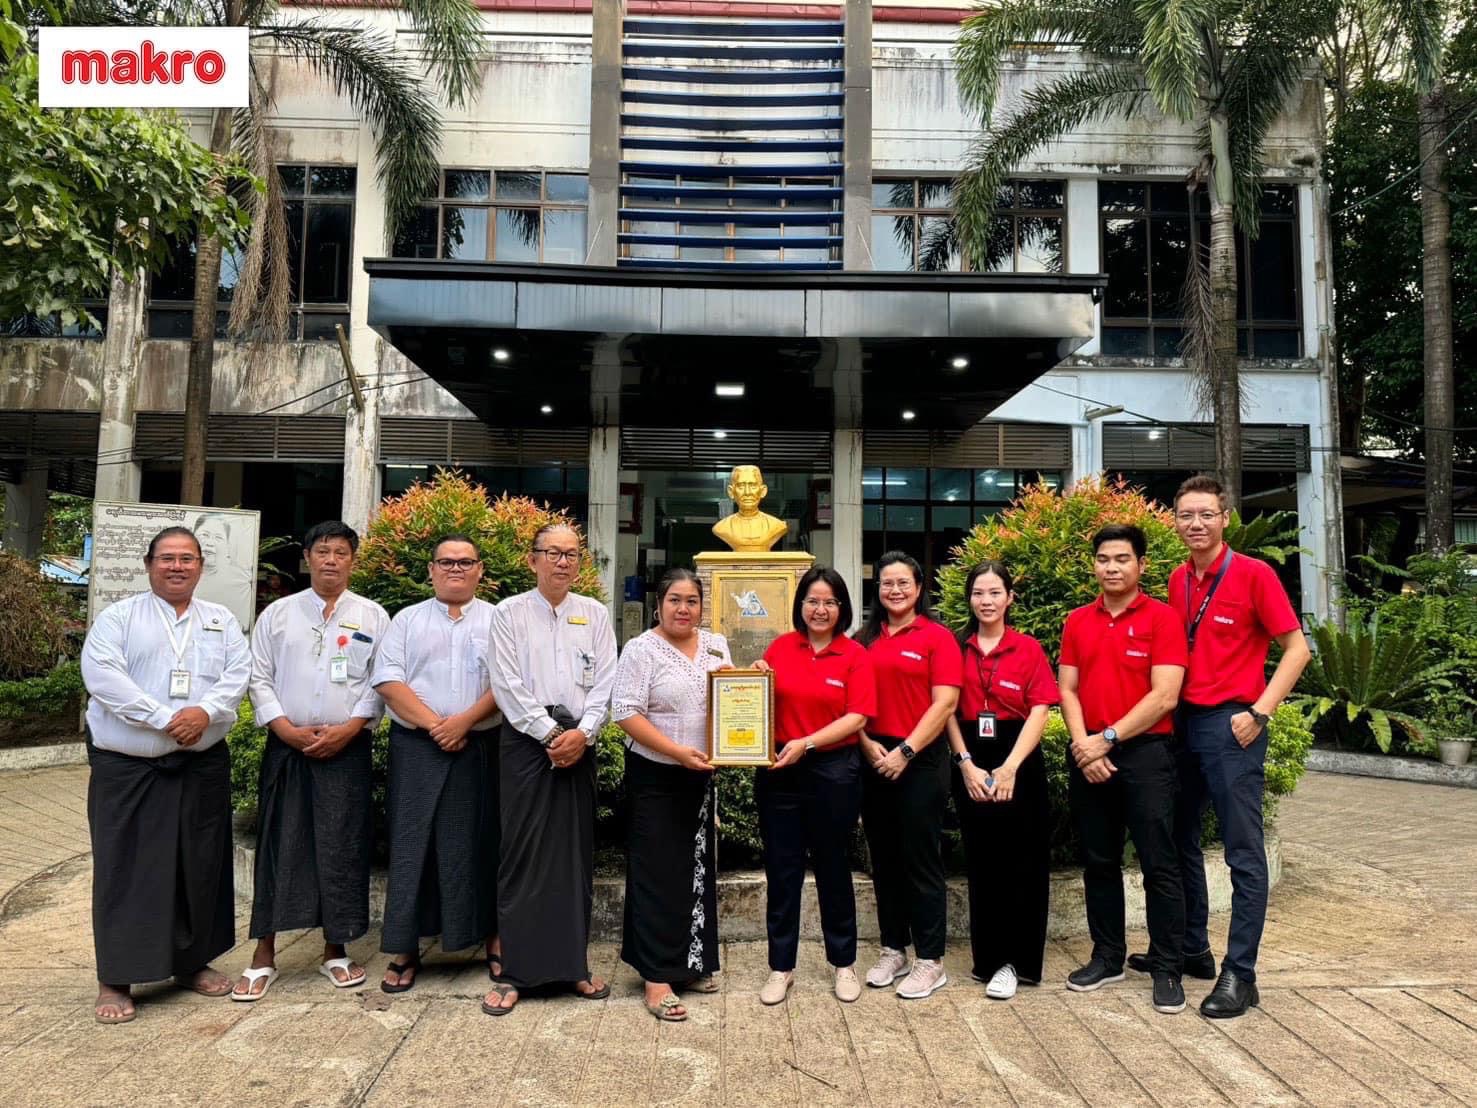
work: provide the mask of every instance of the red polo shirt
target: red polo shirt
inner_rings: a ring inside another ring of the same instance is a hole
[[[963,678],[959,707],[961,717],[973,722],[983,710],[993,712],[1001,720],[1022,720],[1038,705],[1052,706],[1060,703],[1060,693],[1046,653],[1037,640],[1008,626],[999,643],[987,654],[982,654],[977,638],[971,636],[963,648]]]
[[[1078,696],[1089,732],[1099,732],[1124,717],[1151,689],[1151,668],[1156,665],[1187,666],[1187,647],[1183,622],[1169,605],[1141,594],[1117,617],[1109,614],[1102,597],[1070,613],[1064,626],[1059,664],[1078,668]],[[1168,713],[1145,732],[1164,735],[1172,732],[1172,713]]]
[[[1252,703],[1266,690],[1265,667],[1269,643],[1279,635],[1301,628],[1300,621],[1278,576],[1265,561],[1236,552],[1200,623],[1181,696],[1185,702],[1201,706],[1214,706],[1230,701]],[[1187,629],[1230,551],[1224,544],[1221,553],[1197,582],[1190,561],[1172,571],[1168,586],[1169,603]]]
[[[814,652],[806,634],[792,630],[774,641],[763,656],[775,673],[775,726],[777,747],[793,739],[802,739],[854,711],[871,718],[878,708],[872,663],[865,648],[844,635],[837,635],[825,649]],[[855,745],[859,738],[855,733],[835,746]]]
[[[961,657],[957,640],[945,627],[923,616],[918,616],[911,624],[894,633],[884,626],[881,633],[867,648],[874,668],[878,708],[869,729],[880,735],[906,739],[931,705],[933,686],[959,687],[961,683]]]

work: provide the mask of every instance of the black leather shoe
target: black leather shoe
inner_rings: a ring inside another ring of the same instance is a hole
[[[1086,992],[1095,990],[1106,984],[1121,981],[1125,978],[1121,968],[1110,968],[1101,959],[1094,957],[1088,963],[1074,971],[1068,976],[1067,987],[1073,991]]]
[[[1215,980],[1217,976],[1217,965],[1213,954],[1209,948],[1203,953],[1184,957],[1182,975],[1204,980]],[[1128,967],[1136,972],[1147,974],[1153,972],[1148,953],[1135,953],[1128,956],[1127,963]]]
[[[1153,1007],[1158,1013],[1173,1014],[1183,1011],[1186,1005],[1185,996],[1179,976],[1157,971],[1152,974],[1153,984]]]
[[[1213,990],[1200,1005],[1200,1011],[1203,1016],[1214,1019],[1234,1018],[1243,1015],[1250,1007],[1259,1006],[1259,995],[1256,985],[1240,979],[1228,968],[1221,973]]]

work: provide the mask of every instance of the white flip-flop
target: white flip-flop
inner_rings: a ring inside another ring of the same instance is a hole
[[[260,968],[247,968],[240,975],[246,979],[248,986],[248,990],[245,994],[238,993],[233,989],[230,994],[232,1000],[240,1002],[254,1002],[265,996],[278,974],[278,970],[274,967],[262,967]],[[255,983],[264,978],[266,982],[260,992],[253,992]]]
[[[349,975],[353,960],[347,956],[328,960],[320,964],[318,972],[327,978],[337,988],[347,988],[362,985],[367,978],[367,973],[362,973],[357,979]],[[333,969],[342,969],[346,976],[346,980],[340,981],[333,974]]]

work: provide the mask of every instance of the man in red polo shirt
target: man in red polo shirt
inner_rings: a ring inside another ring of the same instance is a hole
[[[1069,613],[1062,635],[1059,677],[1062,711],[1072,739],[1069,795],[1081,842],[1088,923],[1093,943],[1092,958],[1068,976],[1068,988],[1085,992],[1122,979],[1126,952],[1122,863],[1125,829],[1132,838],[1143,872],[1155,1010],[1173,1014],[1185,1008],[1181,971],[1185,918],[1184,897],[1174,836],[1176,765],[1171,747],[1172,719],[1187,661],[1184,628],[1170,607],[1143,594],[1139,588],[1148,542],[1141,528],[1117,523],[1102,528],[1093,538],[1095,575],[1102,591],[1098,599]]]
[[[1185,972],[1208,979],[1216,975],[1207,930],[1208,900],[1199,835],[1206,806],[1214,805],[1232,878],[1232,913],[1226,954],[1216,986],[1200,1005],[1201,1014],[1213,1018],[1237,1017],[1259,1002],[1254,968],[1264,924],[1268,890],[1262,807],[1268,719],[1296,682],[1311,656],[1298,618],[1278,577],[1266,562],[1229,550],[1222,537],[1229,518],[1220,483],[1204,474],[1184,481],[1175,496],[1175,528],[1190,552],[1189,560],[1170,574],[1169,603],[1187,630],[1189,659],[1179,715],[1181,789],[1176,832],[1186,907]],[[1268,646],[1275,639],[1284,652],[1270,682],[1264,677]],[[1133,955],[1129,965],[1139,969],[1141,956]]]

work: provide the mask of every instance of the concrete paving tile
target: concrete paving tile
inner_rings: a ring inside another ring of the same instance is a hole
[[[1163,1037],[1167,1047],[1177,1054],[1185,1071],[1195,1073],[1237,1106],[1274,1106],[1301,1103],[1299,1095],[1257,1056],[1242,1049],[1235,1041],[1219,1031],[1214,1023],[1200,1016],[1196,1010],[1198,1000],[1192,999],[1184,1015],[1163,1022],[1151,1021],[1149,1026]]]
[[[599,1014],[591,1046],[572,1100],[578,1104],[644,1104],[648,1102],[656,1053],[657,1021],[646,1011],[638,981],[634,989],[628,980],[621,980],[618,993],[613,985],[612,997],[602,1002],[569,1000],[560,1002],[599,1008]]]
[[[514,1013],[504,1017],[483,1017],[490,1021],[504,1022],[521,1019],[535,1023],[515,1067],[508,1072],[509,1086],[502,1103],[510,1105],[567,1105],[577,1103],[582,1078],[603,1013],[605,1002],[578,1001],[568,996],[546,997],[525,994]],[[473,1009],[481,1015],[480,1006]]]
[[[992,1004],[983,998],[956,1005],[964,1022],[1005,1087],[1013,1103],[1024,1106],[1051,1105],[1076,1105],[1086,1103],[1071,1079],[1064,1073],[1020,1014],[1021,993],[1016,1000],[1005,1004]]]
[[[1470,1066],[1472,1058],[1477,1058],[1477,1038],[1469,1027],[1403,989],[1354,988],[1350,990],[1351,994],[1367,1003],[1437,1049]]]
[[[942,994],[918,1001],[901,1001],[891,988],[872,989],[864,985],[864,996],[857,1004],[844,1006],[844,1017],[859,1069],[871,1100],[878,1104],[937,1104],[942,1093],[922,1052],[917,1038],[903,1011],[905,1005],[928,1005]],[[864,974],[869,966],[859,963],[858,974]]]
[[[363,1098],[365,1108],[402,1108],[406,1105],[507,1103],[520,1057],[538,1022],[532,1007],[498,1019],[484,1014],[478,1005],[467,1001],[436,999],[409,1006],[398,1000],[386,1012],[408,1015],[418,1007],[420,1013]],[[365,996],[366,1007],[390,998],[377,991]]]
[[[681,995],[690,1017],[682,1024],[657,1025],[653,1017],[647,1016],[657,1027],[655,1049],[650,1071],[648,1098],[652,1105],[720,1104],[723,1096],[724,993],[706,994],[686,992]],[[719,982],[726,987],[725,975],[719,974]],[[639,979],[632,971],[635,987],[639,988]]]
[[[1140,1082],[1132,1066],[1102,1044],[1123,1033],[1127,1022],[1117,996],[1123,988],[1111,986],[1086,995],[1069,994],[1065,989],[1052,986],[1030,995],[1024,1003],[1011,1002],[1012,1014],[1023,1023],[1065,1076],[1088,1101],[1097,1095],[1110,1095],[1116,1105],[1153,1105],[1155,1101]]]
[[[729,980],[723,994],[723,1103],[733,1106],[804,1103],[799,1082],[803,1079],[786,1062],[795,1060],[787,1002],[773,1007],[762,1006],[757,995],[768,973],[766,944],[728,944],[724,947],[724,962]],[[798,972],[790,997],[799,989],[829,995],[829,980],[811,973]]]
[[[1362,1104],[1378,1102],[1381,1098],[1379,1092],[1344,1070],[1335,1062],[1262,1009],[1253,1009],[1244,1016],[1230,1020],[1217,1021],[1214,1026],[1242,1049],[1258,1058],[1301,1096],[1314,1104]],[[1280,996],[1263,994],[1262,1005],[1275,1005],[1281,1001]]]
[[[807,990],[792,994],[787,1004],[800,1095],[806,1104],[836,1104],[855,1105],[871,1103],[876,1097],[870,1097],[849,1026],[851,1019],[868,1020],[873,1005],[896,1003],[891,996],[865,996],[851,1005],[839,1003],[830,992]]]
[[[1009,1100],[1007,1090],[975,1039],[965,1028],[961,1006],[989,1004],[983,997],[983,986],[971,980],[966,971],[961,982],[951,974],[949,986],[924,1001],[902,1003],[902,1011],[944,1104],[961,1105],[984,1103],[1003,1103]]]

